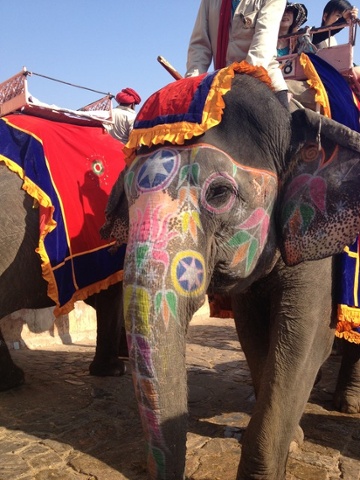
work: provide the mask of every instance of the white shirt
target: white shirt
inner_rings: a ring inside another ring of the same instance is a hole
[[[125,106],[120,105],[112,110],[113,124],[111,125],[106,125],[106,128],[111,135],[116,139],[120,141],[124,144],[128,143],[129,136],[133,128],[134,120],[135,122],[136,112],[132,108]]]
[[[286,0],[241,0],[236,9],[230,25],[229,38],[226,60],[227,65],[245,60],[251,65],[265,67],[272,81],[272,85],[275,91],[287,90],[286,84],[276,59],[277,53],[276,49],[280,22],[286,6]],[[213,61],[216,57],[219,17],[222,0],[202,0],[189,44],[186,76],[194,76],[206,72]]]

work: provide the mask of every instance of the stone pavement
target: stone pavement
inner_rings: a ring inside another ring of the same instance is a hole
[[[18,350],[12,352],[15,361],[25,370],[26,384],[16,390],[0,393],[0,480],[146,480],[144,448],[140,423],[135,404],[130,372],[120,378],[96,378],[88,375],[88,366],[94,354],[94,343],[81,343],[44,347],[40,350]],[[200,312],[190,324],[187,346],[190,415],[188,435],[187,475],[189,480],[234,480],[241,449],[241,437],[249,419],[254,400],[248,368],[238,343],[232,320],[213,319]],[[333,355],[325,365],[322,380],[314,389],[302,421],[305,437],[305,444],[290,455],[287,480],[360,480],[360,415],[347,416],[332,410],[331,396],[340,359]]]

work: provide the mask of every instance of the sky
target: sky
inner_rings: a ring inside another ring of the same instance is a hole
[[[160,54],[183,75],[185,71],[188,43],[201,0],[90,0],[0,0],[0,12],[2,40],[0,44],[0,83],[19,72],[25,67],[29,71],[102,92],[115,94],[123,88],[130,87],[138,92],[143,101],[153,93],[173,80],[169,73],[156,61]],[[29,92],[41,101],[71,109],[78,109],[102,97],[102,94],[73,87],[32,75],[28,79]],[[307,5],[309,15],[306,25],[318,27],[321,22],[322,11],[325,1],[312,0]],[[360,64],[360,45],[355,45],[354,63]],[[338,43],[347,42],[347,36],[341,33],[337,35]]]

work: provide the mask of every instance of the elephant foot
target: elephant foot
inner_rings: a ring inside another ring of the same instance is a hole
[[[360,413],[360,393],[357,395],[350,392],[346,390],[340,390],[335,392],[334,397],[334,404],[336,409],[343,413],[353,414]]]
[[[105,359],[100,360],[95,357],[89,367],[89,371],[90,375],[103,377],[108,376],[118,377],[124,375],[126,372],[126,365],[123,359],[116,358],[111,358],[104,360]]]
[[[304,439],[304,434],[302,428],[298,425],[296,428],[296,430],[293,439],[290,444],[289,449],[289,453],[291,453],[295,451],[300,447],[302,446]]]
[[[25,380],[25,378],[23,370],[14,364],[13,364],[5,370],[3,370],[3,365],[1,365],[0,378],[0,391],[6,391],[19,386],[23,384]]]
[[[9,352],[7,345],[0,330],[0,391],[5,391],[19,386],[24,383],[24,374],[23,370],[14,363]]]
[[[128,359],[129,357],[129,352],[127,343],[126,339],[126,335],[122,335],[121,337],[119,346],[118,351],[118,357],[125,358],[123,359]]]
[[[360,345],[359,345],[344,341],[342,361],[333,400],[334,402],[335,408],[344,413],[355,414],[360,412]]]
[[[338,381],[333,398],[333,402],[336,409],[343,413],[353,414],[360,413],[360,368],[359,372],[354,381],[350,377],[346,378],[341,376],[341,371],[340,369]]]

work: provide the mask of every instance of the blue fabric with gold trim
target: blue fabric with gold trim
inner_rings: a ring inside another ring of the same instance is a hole
[[[324,60],[316,55],[311,53],[307,53],[316,70],[326,90],[330,103],[332,119],[360,133],[359,122],[359,111],[354,102],[354,98],[353,93],[349,85],[341,74],[337,70]]]

